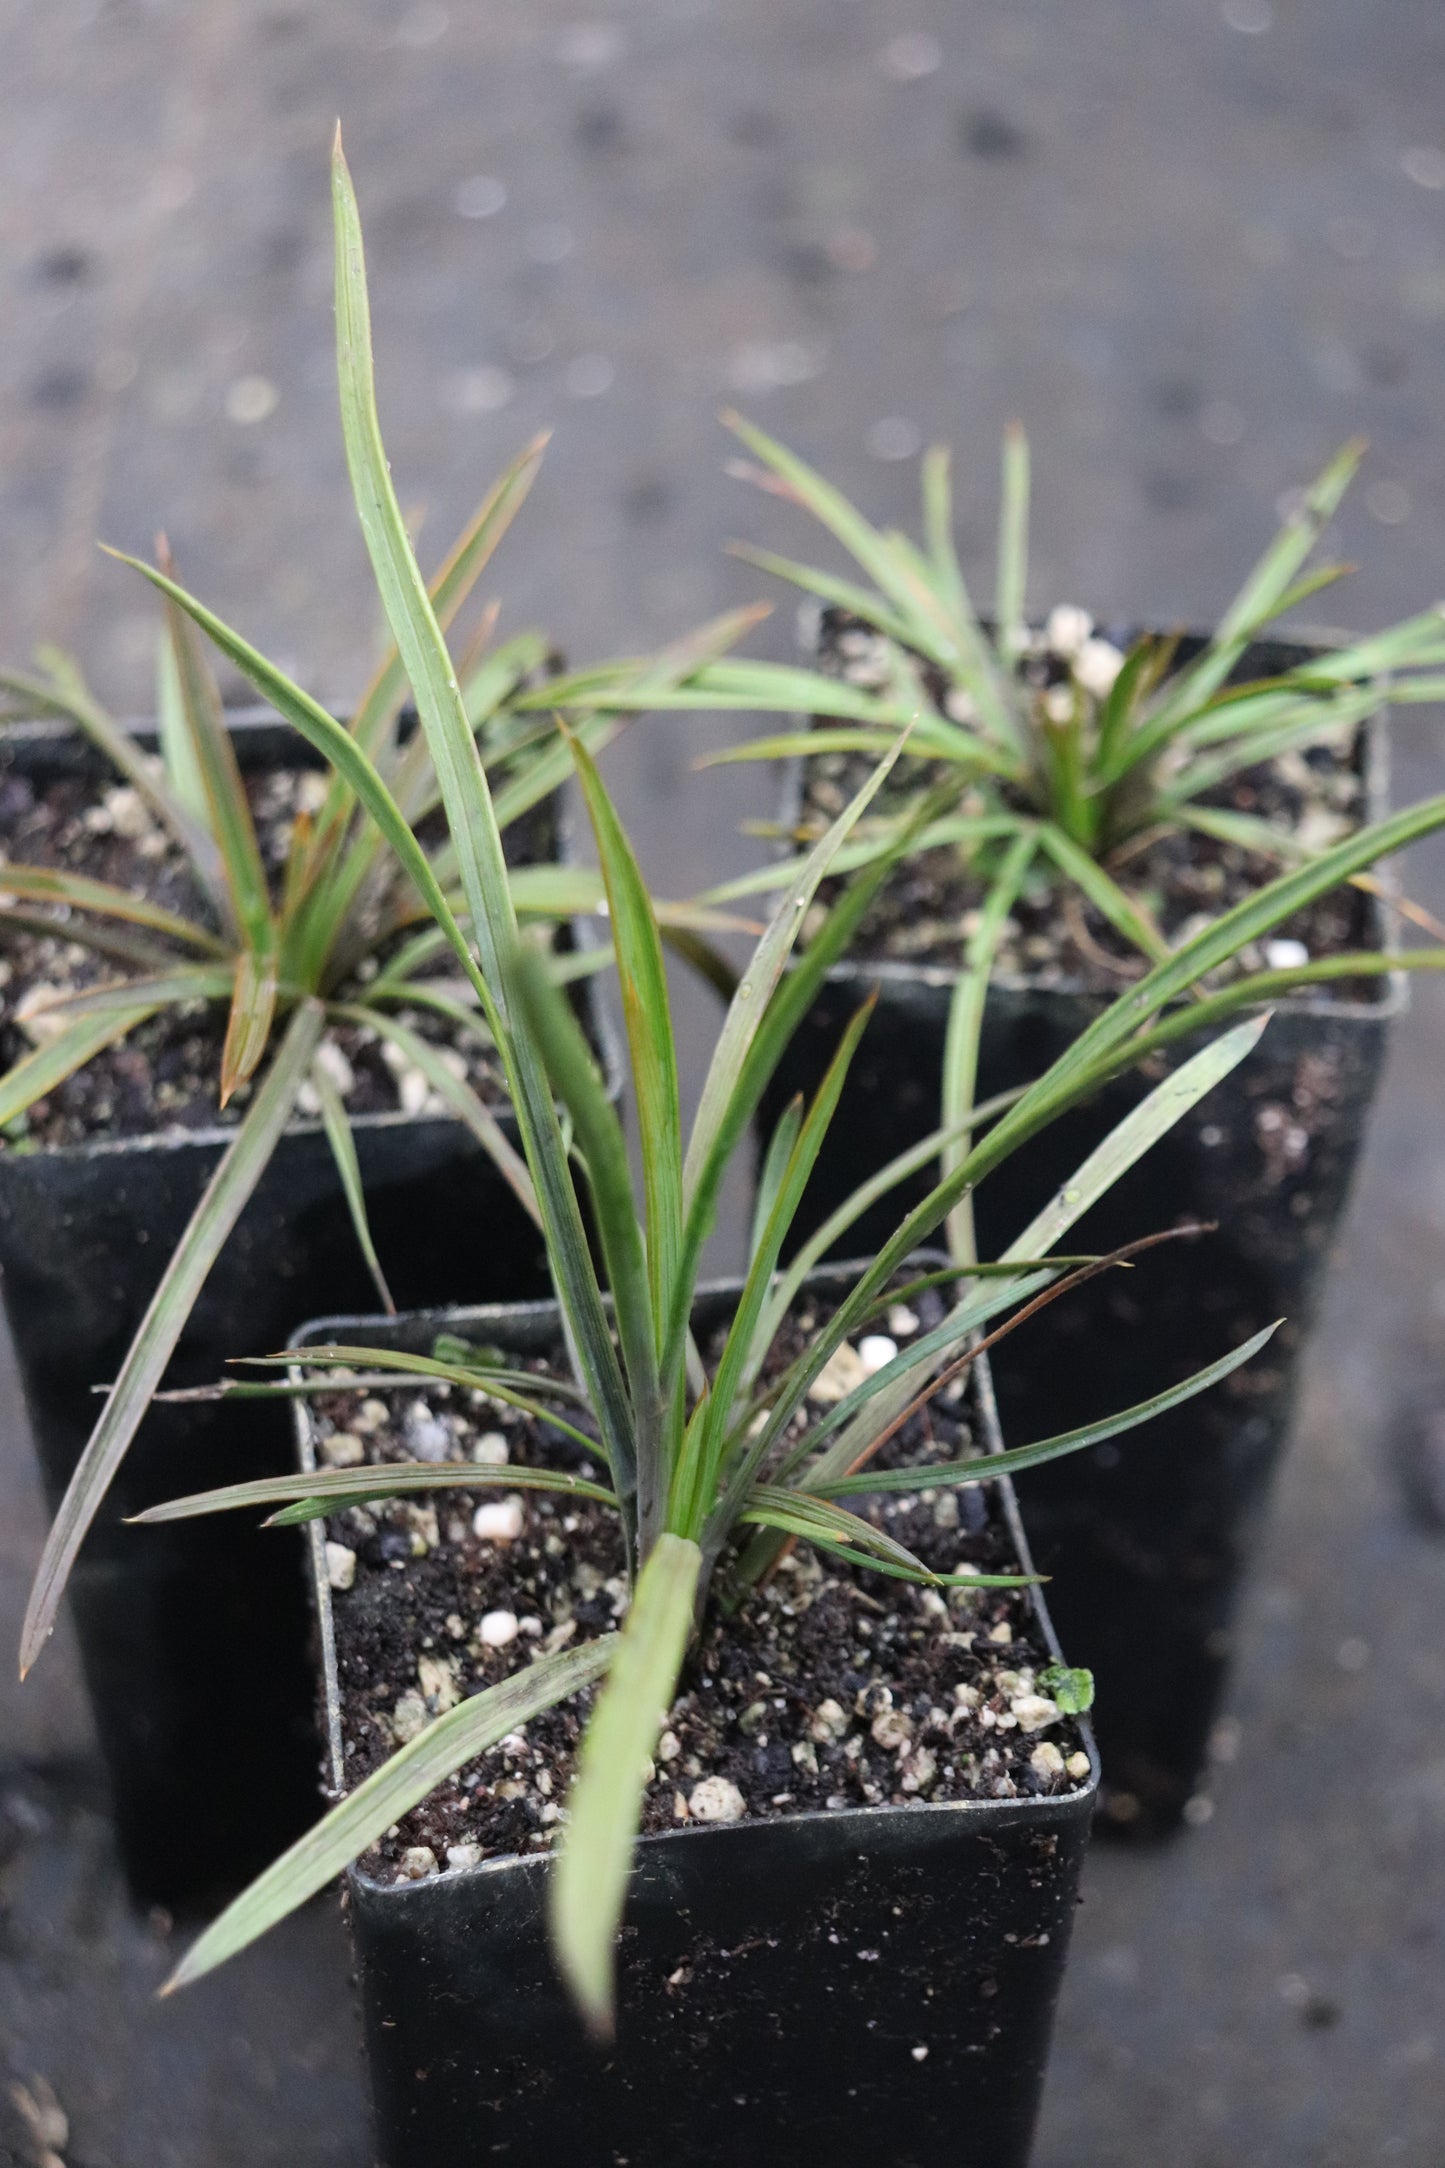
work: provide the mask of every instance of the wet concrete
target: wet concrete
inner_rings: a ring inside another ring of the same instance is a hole
[[[999,427],[1017,413],[1031,429],[1038,485],[1033,597],[1161,623],[1206,620],[1265,537],[1280,497],[1356,429],[1374,449],[1336,540],[1359,569],[1334,614],[1364,629],[1438,597],[1445,558],[1445,137],[1438,121],[1445,19],[1429,0],[1364,11],[1347,0],[1075,0],[1065,13],[1043,0],[682,0],[588,16],[555,0],[465,6],[153,0],[0,4],[0,265],[8,333],[0,357],[0,654],[60,639],[122,707],[146,704],[154,621],[141,592],[92,542],[143,550],[163,523],[193,585],[316,688],[343,703],[363,679],[376,621],[346,500],[331,378],[326,145],[340,112],[368,226],[384,421],[401,490],[436,555],[501,462],[538,426],[556,427],[543,479],[496,570],[508,625],[544,620],[576,659],[646,645],[763,587],[721,550],[731,534],[801,550],[805,526],[728,478],[716,408],[731,400],[820,462],[877,518],[912,517],[914,445],[942,434],[956,444],[965,562],[985,577]],[[1445,1329],[1445,1152],[1437,1116],[1445,1001],[1426,987],[1400,1030],[1245,1623],[1210,1819],[1167,1853],[1092,1860],[1038,2155],[1039,2168],[1436,2168],[1445,2015],[1440,1990],[1445,1786],[1438,1437],[1402,1487],[1399,1460],[1433,1403]],[[156,2006],[167,1924],[127,1919],[115,1882],[71,1657],[60,1639],[23,1693],[0,1685],[0,2052],[15,2079],[48,2078],[70,2118],[69,2168],[321,2167],[367,2159],[340,1928],[321,1906],[188,2000]],[[690,759],[730,725],[668,718],[639,726],[608,757],[658,889],[681,893],[748,862],[736,821],[768,809],[766,780],[742,768],[696,782]],[[13,1631],[38,1524],[19,1413],[7,1387],[0,1478],[0,1633]],[[1415,710],[1398,730],[1397,798],[1439,786],[1439,718]],[[1409,866],[1411,892],[1441,907],[1445,846]],[[0,2160],[38,2157],[17,2109],[2,2105]],[[784,595],[757,651],[789,653],[792,608]],[[707,1010],[688,999],[694,1065]]]

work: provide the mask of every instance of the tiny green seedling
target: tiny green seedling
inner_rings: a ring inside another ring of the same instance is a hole
[[[1039,1689],[1051,1698],[1063,1714],[1085,1714],[1092,1708],[1095,1696],[1093,1675],[1089,1670],[1059,1664],[1048,1667],[1038,1675]]]

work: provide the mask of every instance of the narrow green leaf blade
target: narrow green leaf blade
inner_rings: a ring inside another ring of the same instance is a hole
[[[823,602],[839,607],[905,646],[914,635],[910,624],[878,594],[847,579],[763,549],[736,542],[728,545],[728,554],[753,567],[781,579]]]
[[[1219,1359],[1166,1390],[1117,1413],[1032,1444],[961,1462],[930,1464],[924,1468],[877,1470],[820,1482],[812,1487],[816,1495],[831,1497],[984,1483],[1000,1475],[1010,1475],[1098,1444],[1148,1422],[1219,1383],[1254,1357],[1271,1339],[1281,1321],[1274,1322]]]
[[[238,1897],[198,1939],[166,1983],[165,1994],[190,1984],[235,1955],[312,1896],[447,1777],[510,1732],[600,1678],[611,1661],[617,1636],[609,1636],[544,1657],[439,1717],[348,1796]]]
[[[552,1271],[577,1361],[589,1387],[613,1467],[625,1468],[631,1453],[630,1410],[598,1289],[554,1104],[535,1048],[507,1031],[500,989],[517,933],[497,815],[453,666],[410,546],[391,479],[377,415],[361,222],[338,131],[332,159],[338,363],[343,434],[355,503],[379,592],[418,706],[434,762],[480,962],[485,1011],[503,1060],[548,1241]]]
[[[1078,845],[1056,822],[1043,822],[1038,830],[1039,841],[1063,874],[1075,883],[1088,900],[1121,934],[1153,962],[1165,960],[1170,952],[1166,942],[1142,909],[1096,859]]]
[[[801,931],[807,909],[852,830],[893,769],[907,737],[904,732],[803,862],[793,869],[774,914],[753,955],[730,1006],[711,1059],[689,1143],[684,1170],[685,1193],[692,1200],[703,1167],[711,1153],[769,1003]]]
[[[921,470],[921,484],[924,539],[936,579],[954,615],[961,620],[976,620],[960,565],[953,532],[951,453],[947,445],[935,444],[924,454]]]
[[[157,761],[146,755],[92,695],[76,662],[63,652],[50,647],[40,649],[37,659],[50,673],[50,683],[0,669],[0,688],[13,692],[35,714],[52,714],[74,722],[141,796],[163,826],[167,827],[186,853],[208,893],[225,900],[219,857],[203,823],[178,801]]]
[[[156,678],[157,731],[163,767],[176,802],[196,824],[204,825],[207,810],[205,788],[186,720],[174,642],[168,619],[157,643]],[[218,853],[214,871],[221,873]]]
[[[594,2033],[610,2035],[613,2021],[613,1944],[621,1921],[648,1760],[672,1700],[689,1635],[703,1555],[695,1544],[665,1533],[642,1568],[611,1670],[584,1737],[569,1805],[570,1818],[551,1881],[552,1938],[560,1967]]]
[[[222,1158],[162,1276],[95,1429],[79,1461],[49,1533],[30,1598],[22,1634],[20,1666],[23,1677],[49,1637],[72,1563],[148,1406],[203,1285],[279,1141],[319,1041],[323,1014],[318,1004],[308,1000],[299,1005],[231,1145]]]
[[[836,1253],[842,1237],[874,1203],[938,1159],[948,1147],[965,1139],[985,1120],[1000,1111],[996,1102],[986,1102],[974,1108],[968,1121],[941,1127],[894,1157],[856,1189],[801,1243],[775,1284],[758,1336],[770,1344],[798,1293],[808,1272],[829,1252]],[[973,1264],[972,1273],[997,1272],[1006,1268]],[[1008,1094],[1004,1103],[1011,1103],[1015,1094]]]
[[[1257,1016],[1220,1035],[1152,1088],[1143,1100],[1124,1116],[1004,1252],[1001,1262],[1050,1254],[1064,1236],[1157,1142],[1254,1051],[1269,1019]]]
[[[900,579],[898,562],[885,537],[867,521],[838,489],[798,456],[734,412],[724,412],[723,423],[784,483],[784,493],[812,514],[844,547],[893,605],[914,637],[919,629],[912,623],[916,596]]]
[[[617,1500],[609,1490],[584,1478],[550,1468],[466,1463],[400,1463],[340,1469],[320,1467],[314,1471],[244,1482],[170,1500],[130,1517],[135,1524],[161,1524],[232,1510],[276,1506],[285,1509],[299,1502],[309,1509],[305,1514],[279,1513],[272,1517],[275,1525],[291,1525],[354,1504],[436,1489],[461,1488],[535,1489],[568,1494],[615,1507]]]
[[[596,767],[582,745],[573,740],[573,754],[605,882],[636,1100],[646,1219],[646,1262],[656,1334],[662,1336],[673,1299],[682,1248],[683,1200],[681,1117],[675,1043],[663,950],[654,911],[630,845]]]
[[[361,1172],[354,1137],[342,1097],[322,1057],[312,1062],[310,1081],[318,1101],[321,1116],[359,1247],[384,1310],[389,1315],[396,1315],[396,1307],[378,1257],[370,1227]]]
[[[247,946],[260,957],[275,947],[267,878],[234,746],[224,723],[220,696],[186,616],[172,596],[166,599],[166,616],[173,649],[180,712],[188,735],[195,769],[199,772],[206,799],[208,832],[213,837],[223,863],[234,921]],[[162,550],[163,569],[170,571],[169,560]]]
[[[501,960],[515,935],[502,848],[480,754],[461,699],[456,672],[413,555],[394,490],[377,417],[363,246],[359,214],[338,133],[332,160],[338,369],[344,442],[353,495],[377,586],[425,729],[459,859],[463,886],[485,977],[492,988],[500,985]]]
[[[850,1540],[825,1534],[818,1525],[799,1521],[783,1508],[764,1507],[750,1507],[740,1516],[743,1522],[776,1533],[795,1536],[824,1552],[838,1557],[852,1566],[918,1585],[940,1588],[1011,1588],[1037,1585],[1042,1576],[984,1575],[965,1573],[934,1575],[920,1562],[907,1566],[879,1555],[862,1556],[858,1546]]]
[[[701,771],[725,765],[809,758],[823,754],[840,752],[878,756],[888,751],[896,740],[897,730],[880,727],[832,730],[820,729],[770,735],[725,746],[707,753],[696,764]]]
[[[1315,855],[1310,848],[1300,843],[1293,833],[1257,816],[1237,812],[1232,809],[1183,803],[1172,811],[1183,826],[1275,861],[1294,863]]]
[[[249,679],[263,699],[343,774],[397,856],[428,909],[435,915],[487,1011],[492,998],[427,858],[376,769],[339,722],[194,597],[163,572],[119,551],[106,551],[128,565],[181,606],[220,651]]]
[[[530,492],[549,439],[549,431],[535,436],[497,478],[430,586],[430,597],[437,624],[444,629],[452,623]],[[394,645],[381,665],[352,717],[352,731],[365,751],[374,759],[381,747],[385,729],[406,694],[407,674],[400,655]]]
[[[12,1066],[0,1081],[0,1129],[10,1123],[100,1052],[154,1013],[163,1003],[159,1000],[141,1001],[130,1007],[122,1007],[82,1017]]]
[[[333,1005],[332,1013],[351,1021],[363,1022],[391,1041],[473,1134],[499,1170],[528,1215],[540,1224],[541,1216],[529,1171],[496,1117],[466,1080],[456,1076],[441,1057],[442,1051],[393,1015],[370,1005]]]
[[[1253,1048],[1268,1019],[1252,1019],[1203,1050],[1162,1083],[1120,1123],[1005,1252],[1003,1262],[1046,1256],[1056,1250],[1060,1238],[1138,1157]],[[976,1147],[966,1162],[943,1180],[905,1219],[812,1344],[806,1360],[795,1368],[754,1448],[760,1459],[770,1449],[820,1370],[897,1268],[939,1224],[967,1186],[970,1171],[984,1156],[984,1147]],[[918,1358],[917,1347],[880,1372],[834,1413],[835,1418],[872,1396],[873,1435],[891,1419],[907,1394],[895,1400],[887,1396],[896,1378],[901,1393],[904,1369]],[[870,1441],[861,1416],[856,1431],[845,1432],[816,1473],[831,1476]],[[960,1329],[990,1297],[967,1297],[938,1331],[940,1338]],[[1027,1290],[1018,1287],[999,1307],[1007,1307]]]
[[[751,1226],[748,1252],[750,1260],[756,1257],[802,1127],[804,1107],[803,1097],[799,1093],[790,1101],[777,1121],[767,1147],[758,1179]]]
[[[1160,1049],[1245,1009],[1280,1000],[1327,982],[1392,975],[1398,972],[1445,969],[1445,948],[1434,947],[1394,952],[1343,952],[1302,965],[1257,973],[1234,980],[1223,990],[1169,1016],[1136,1042],[1138,1060],[1148,1058]]]
[[[266,1052],[277,1004],[277,957],[270,943],[260,952],[247,948],[237,958],[231,1005],[221,1062],[220,1101],[223,1108],[238,1085],[250,1080]]]
[[[152,978],[163,978],[178,961],[170,951],[152,942],[145,934],[127,930],[124,924],[107,923],[72,917],[64,923],[65,938],[113,963]],[[6,929],[43,940],[54,939],[57,921],[41,910],[26,910],[3,901],[4,891],[0,889],[0,937]],[[224,994],[230,992],[231,973],[222,969],[218,974]],[[182,975],[203,966],[179,965]]]
[[[781,1177],[749,1268],[715,1373],[704,1416],[697,1468],[685,1504],[688,1518],[681,1523],[692,1532],[713,1511],[718,1483],[724,1472],[724,1445],[746,1377],[757,1372],[767,1350],[760,1344],[760,1327],[777,1263],[830,1126],[858,1044],[876,1004],[872,996],[853,1015],[802,1122],[797,1139]]]
[[[1128,1061],[1129,1042],[1146,1031],[1154,1016],[1249,944],[1340,882],[1445,825],[1445,795],[1437,795],[1373,824],[1305,864],[1283,874],[1239,903],[1181,946],[1092,1023],[998,1125],[982,1149],[986,1163],[992,1164],[1058,1110]]]
[[[142,896],[135,895],[110,883],[65,870],[0,861],[0,891],[26,900],[58,904],[74,910],[137,924],[211,956],[227,953],[224,946],[213,934]]]
[[[853,1548],[856,1554],[867,1554],[868,1564],[880,1559],[910,1570],[923,1580],[932,1581],[933,1573],[904,1544],[852,1512],[839,1508],[820,1491],[800,1491],[777,1485],[758,1484],[750,1495],[748,1517],[784,1517],[793,1524],[790,1531],[811,1540],[816,1536]]]
[[[947,1176],[967,1157],[972,1133],[971,1121],[987,989],[998,944],[1037,850],[1038,834],[1030,825],[1017,836],[1005,854],[992,881],[978,923],[968,939],[964,959],[952,992],[945,1038],[941,1110],[944,1127],[959,1133],[940,1153],[940,1171]],[[951,1254],[960,1262],[971,1262],[977,1257],[971,1199],[963,1198],[948,1218],[948,1237]]]
[[[1172,681],[1165,702],[1151,724],[1151,730],[1168,730],[1174,722],[1196,709],[1223,684],[1255,634],[1277,614],[1282,601],[1341,500],[1366,449],[1362,440],[1353,440],[1337,453],[1305,496],[1299,511],[1286,520],[1234,599],[1204,652]]]
[[[201,1000],[226,1000],[232,992],[233,974],[220,966],[182,965],[150,975],[94,985],[52,1001],[35,1018],[68,1022],[86,1017],[110,1016],[145,1005],[151,1009]]]
[[[632,1398],[633,1422],[627,1459],[612,1469],[620,1490],[630,1491],[635,1475],[639,1523],[649,1537],[654,1531],[665,1484],[661,1458],[661,1414],[654,1315],[649,1297],[648,1266],[634,1201],[625,1140],[617,1117],[598,1078],[594,1060],[567,1000],[551,983],[538,956],[519,951],[509,975],[509,998],[540,1048],[546,1068],[574,1122],[578,1143],[585,1159]]]

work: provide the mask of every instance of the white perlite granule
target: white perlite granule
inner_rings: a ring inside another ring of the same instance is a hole
[[[325,1545],[325,1554],[327,1577],[330,1588],[335,1591],[344,1592],[352,1588],[356,1579],[357,1561],[356,1553],[345,1545],[328,1540]]]
[[[746,1804],[739,1788],[726,1778],[715,1776],[702,1780],[694,1786],[688,1797],[689,1813],[693,1819],[706,1822],[730,1822],[740,1820],[746,1814]]]
[[[477,1508],[472,1521],[473,1532],[478,1538],[503,1544],[515,1541],[523,1532],[524,1510],[521,1498],[509,1497],[502,1500],[485,1503]]]

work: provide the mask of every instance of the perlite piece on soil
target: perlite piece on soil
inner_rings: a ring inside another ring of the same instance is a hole
[[[687,1805],[692,1819],[705,1822],[732,1822],[742,1819],[746,1812],[746,1804],[741,1791],[733,1782],[719,1775],[700,1780],[688,1795]]]
[[[835,1699],[826,1698],[817,1705],[809,1725],[809,1734],[812,1739],[821,1743],[837,1740],[845,1736],[849,1728],[850,1721],[846,1713]]]
[[[433,1715],[440,1715],[457,1704],[460,1694],[454,1663],[445,1657],[422,1655],[417,1663],[418,1683],[429,1710]]]
[[[354,1433],[344,1431],[319,1439],[318,1450],[321,1459],[330,1467],[342,1468],[362,1465],[366,1457],[365,1448],[361,1438]]]
[[[1031,1732],[1045,1728],[1059,1720],[1060,1710],[1054,1701],[1036,1693],[1025,1693],[1010,1699],[1009,1707],[1021,1730]]]
[[[833,1353],[808,1388],[808,1397],[818,1403],[828,1405],[841,1401],[865,1381],[869,1373],[858,1351],[845,1340]]]
[[[486,1502],[477,1508],[472,1521],[472,1531],[479,1539],[504,1544],[515,1541],[522,1532],[524,1521],[524,1510],[521,1498],[510,1498]]]
[[[325,1555],[328,1584],[334,1591],[345,1592],[353,1586],[356,1578],[357,1560],[355,1551],[339,1542],[328,1540],[325,1545]]]
[[[415,1691],[409,1691],[398,1698],[391,1715],[390,1728],[398,1745],[405,1745],[419,1736],[429,1722],[429,1714],[423,1697]]]

